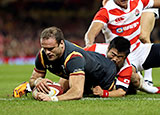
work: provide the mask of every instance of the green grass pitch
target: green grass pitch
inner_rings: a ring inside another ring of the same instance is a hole
[[[22,114],[23,115],[160,115],[160,94],[148,94],[143,92],[139,92],[135,95],[130,95],[120,98],[86,98],[79,100],[70,101],[48,102],[43,102],[37,101],[33,99],[31,93],[27,96],[28,97],[24,96],[20,98],[13,98],[12,95],[13,89],[21,83],[29,80],[31,74],[34,67],[33,65],[0,65],[0,115],[18,115]],[[160,86],[160,69],[153,69],[153,81],[155,86]],[[59,78],[48,72],[46,77],[54,81],[58,81]]]

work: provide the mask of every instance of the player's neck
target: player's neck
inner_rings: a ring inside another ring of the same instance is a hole
[[[119,0],[114,0],[115,4],[116,4],[120,7],[126,9],[127,9],[128,5],[128,0],[123,1]]]

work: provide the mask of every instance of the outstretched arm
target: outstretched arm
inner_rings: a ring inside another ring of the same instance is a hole
[[[29,81],[29,83],[32,90],[35,86],[39,92],[40,91],[44,93],[48,93],[50,89],[49,88],[47,84],[47,82],[53,83],[52,82],[52,81],[48,79],[43,78],[45,77],[45,73],[39,73],[34,70],[33,71],[33,72]]]
[[[116,90],[108,91],[109,90],[104,90],[99,86],[95,86],[97,87],[93,88],[93,94],[96,95],[97,95],[101,97],[120,97],[125,96],[126,92],[127,91],[125,91],[121,88],[120,88]]]
[[[58,96],[58,100],[70,100],[81,99],[83,96],[84,89],[84,85],[85,77],[83,75],[80,75],[76,76],[70,76],[69,81],[69,87],[70,87],[68,91],[62,95]]]
[[[84,75],[72,76],[74,75],[70,76],[69,81],[69,88],[66,93],[65,93],[61,95],[56,97],[57,96],[51,97],[50,97],[46,95],[43,93],[38,93],[37,98],[38,100],[43,101],[51,101],[66,100],[72,100],[81,99],[83,97],[84,85],[85,77]]]
[[[100,32],[104,26],[104,24],[99,22],[92,22],[88,30],[85,35],[85,43],[86,47],[88,47],[92,45],[93,45],[94,42],[96,37]]]

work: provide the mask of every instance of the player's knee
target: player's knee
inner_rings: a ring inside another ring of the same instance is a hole
[[[141,32],[139,39],[142,41],[140,42],[146,43],[150,43],[150,36],[146,34],[143,32]]]

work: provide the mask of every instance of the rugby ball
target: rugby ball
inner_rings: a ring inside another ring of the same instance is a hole
[[[52,82],[54,83],[50,84],[52,83],[47,83],[50,89],[49,94],[45,94],[48,95],[50,97],[57,96],[63,94],[63,90],[59,83]],[[32,94],[34,98],[37,97],[38,90],[35,88],[37,87],[35,87],[32,92]]]

